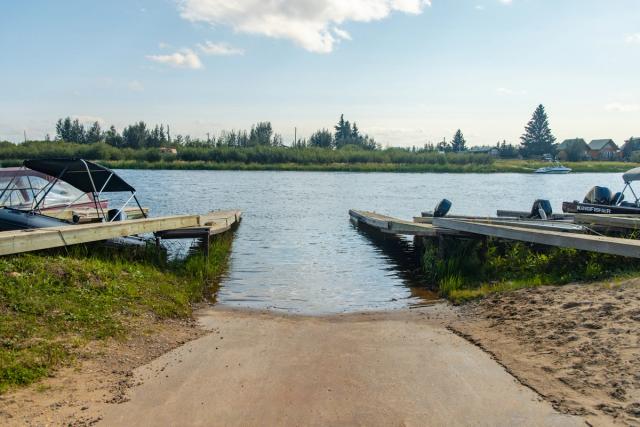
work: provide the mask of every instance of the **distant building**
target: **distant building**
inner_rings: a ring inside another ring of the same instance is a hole
[[[557,158],[563,161],[570,160],[586,160],[590,159],[590,149],[588,145],[584,139],[580,138],[576,138],[572,139],[567,139],[557,146],[558,155],[557,153]]]
[[[175,148],[169,147],[160,147],[159,151],[163,154],[168,154],[177,155],[177,151]]]
[[[596,139],[598,140],[593,140],[588,144],[590,151],[589,153],[592,160],[614,160],[620,157],[620,152],[619,148],[612,139]]]
[[[622,148],[623,155],[625,158],[629,158],[633,152],[638,151],[640,151],[640,137],[631,137],[630,139],[625,141],[625,143]]]
[[[478,154],[487,154],[493,157],[499,157],[500,153],[499,149],[495,147],[479,146],[473,146],[475,147],[471,147],[467,150],[469,153]]]

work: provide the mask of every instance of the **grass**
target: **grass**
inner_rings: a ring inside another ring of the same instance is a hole
[[[70,254],[59,252],[21,255],[0,258],[0,393],[13,387],[30,384],[51,373],[54,369],[71,361],[88,341],[127,337],[137,317],[150,315],[158,319],[187,318],[192,315],[192,303],[202,300],[215,286],[226,266],[231,244],[231,236],[224,236],[212,242],[209,261],[200,256],[191,257],[182,262],[166,262],[148,253],[136,255],[95,250],[90,257],[76,249]]]
[[[460,303],[495,293],[546,285],[561,285],[573,282],[581,282],[623,277],[640,274],[640,260],[563,248],[551,247],[515,242],[507,242],[491,239],[487,241],[453,239],[445,241],[445,255],[444,260],[437,256],[438,250],[434,245],[426,247],[423,257],[423,269],[430,281],[437,285],[440,294],[455,303]]]
[[[191,161],[165,161],[153,162],[129,160],[122,161],[106,161],[100,162],[111,168],[118,169],[157,169],[180,170],[236,170],[259,171],[316,171],[339,172],[386,172],[409,173],[531,173],[540,167],[549,166],[545,162],[518,160],[499,160],[489,163],[413,163],[409,164],[397,163],[281,163],[263,164],[259,163],[223,162]],[[577,173],[609,173],[624,172],[640,164],[625,162],[568,162],[563,164]]]
[[[456,163],[413,163],[409,164],[395,163],[292,163],[273,163],[269,164],[232,162],[182,161],[178,160],[153,162],[129,160],[121,161],[106,161],[100,162],[108,167],[116,169],[157,169],[180,170],[236,170],[259,171],[316,171],[339,172],[386,172],[409,173],[531,173],[538,168],[549,165],[548,163],[522,160],[499,160],[489,163],[468,163],[464,164]],[[571,162],[563,164],[572,168],[574,172],[597,172],[601,173],[610,172],[624,172],[639,165],[634,163],[622,162]]]

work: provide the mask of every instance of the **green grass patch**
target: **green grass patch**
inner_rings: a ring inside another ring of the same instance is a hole
[[[491,239],[483,240],[445,238],[443,248],[438,248],[435,243],[427,244],[423,257],[423,270],[430,282],[436,285],[441,295],[457,304],[493,293],[546,285],[561,285],[573,282],[585,282],[640,274],[640,260],[563,248],[552,247]],[[444,257],[438,256],[444,252]]]
[[[127,250],[73,248],[69,254],[59,251],[45,253],[27,254],[0,258],[0,393],[12,387],[29,384],[51,373],[53,369],[72,360],[85,343],[92,340],[102,340],[110,337],[123,338],[129,333],[136,317],[153,315],[157,319],[176,318],[188,318],[192,313],[192,304],[214,293],[220,276],[226,268],[232,237],[228,234],[213,240],[208,261],[202,256],[192,256],[182,261],[167,261],[152,250],[138,252]]]

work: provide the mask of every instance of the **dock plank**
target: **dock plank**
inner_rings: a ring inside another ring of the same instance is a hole
[[[628,229],[635,230],[640,228],[640,218],[636,217],[603,215],[593,214],[575,214],[574,218],[574,222],[579,224],[598,225],[596,226]]]
[[[226,217],[222,213],[213,213],[202,215],[184,215],[121,221],[117,222],[73,225],[47,228],[12,231],[0,232],[0,255],[6,255],[104,240],[120,237],[193,227],[207,227],[221,232],[231,226],[239,217],[238,211],[234,211]]]
[[[629,257],[640,258],[640,241],[631,239],[589,235],[543,230],[532,230],[503,225],[487,224],[472,221],[441,218],[435,218],[433,222],[435,226],[474,234],[553,246],[569,248]]]

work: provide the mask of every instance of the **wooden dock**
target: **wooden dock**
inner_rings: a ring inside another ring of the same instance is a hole
[[[354,210],[350,210],[349,214],[353,221],[360,223],[365,224],[383,233],[392,234],[417,236],[430,237],[434,237],[440,234],[461,234],[455,231],[444,229],[439,229],[431,224],[425,224],[407,221],[379,214],[374,212]]]
[[[241,220],[241,211],[224,211],[222,212],[213,212],[202,215],[185,215],[140,219],[103,223],[95,223],[46,228],[0,232],[0,256],[25,252],[99,241],[128,236],[150,233],[154,233],[196,228],[208,230],[208,235],[223,233]]]
[[[635,258],[640,258],[640,240],[591,234],[591,227],[611,227],[617,229],[635,230],[640,228],[640,218],[616,217],[600,215],[576,215],[569,218],[565,217],[560,220],[542,220],[509,218],[505,217],[491,218],[455,216],[438,218],[430,217],[415,217],[414,222],[406,221],[372,212],[349,210],[351,219],[385,233],[430,237],[450,236],[473,237],[488,237],[561,247]]]

